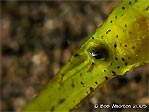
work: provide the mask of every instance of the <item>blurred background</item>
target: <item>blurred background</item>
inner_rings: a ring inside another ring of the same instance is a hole
[[[88,35],[94,32],[96,28],[104,22],[113,9],[120,1],[118,0],[113,0],[81,1],[65,1],[61,0],[57,1],[33,1],[35,2],[15,1],[16,0],[11,1],[1,1],[0,20],[0,24],[1,28],[0,32],[1,44],[1,62],[0,66],[1,68],[0,72],[1,80],[0,82],[1,86],[1,108],[0,106],[1,111],[18,111],[36,96],[44,87],[48,82],[52,78],[69,59],[74,51],[86,40]],[[92,95],[84,101],[82,103],[75,111],[84,111],[88,112],[97,111],[116,111],[110,108],[108,109],[102,108],[95,109],[94,106],[95,103],[100,104],[144,104],[149,105],[148,91],[148,87],[149,65],[144,65],[132,71],[127,73],[125,76],[117,77],[110,81],[99,89]],[[148,107],[144,109],[120,109],[117,111],[147,111]]]

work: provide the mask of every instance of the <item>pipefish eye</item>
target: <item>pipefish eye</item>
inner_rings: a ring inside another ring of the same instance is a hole
[[[92,47],[89,48],[89,54],[96,59],[101,59],[105,60],[109,58],[109,52],[107,47],[103,45],[100,46]]]

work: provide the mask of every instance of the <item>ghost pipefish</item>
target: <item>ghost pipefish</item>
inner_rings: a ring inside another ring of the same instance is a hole
[[[69,111],[75,107],[85,98],[89,95],[97,88],[102,84],[103,84],[108,80],[118,75],[124,75],[128,71],[132,69],[141,65],[149,62],[148,52],[149,30],[149,2],[146,0],[125,0],[120,3],[114,10],[108,18],[106,22],[99,28],[98,28],[92,36],[89,36],[89,39],[76,51],[72,57],[67,63],[49,83],[45,89],[30,103],[21,111]]]

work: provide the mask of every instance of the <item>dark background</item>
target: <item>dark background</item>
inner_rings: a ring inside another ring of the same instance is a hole
[[[112,1],[110,0],[86,1],[36,1],[29,2],[24,1],[20,2],[16,1],[8,1],[1,1],[1,18],[0,16],[1,30],[0,32],[1,36],[1,68],[0,72],[1,80],[1,111],[18,111],[39,93],[42,89],[48,82],[59,70],[68,60],[71,56],[75,49],[79,48],[82,42],[86,40],[88,35],[94,32],[96,28],[104,22],[112,10],[119,2],[118,0]],[[93,111],[116,111],[113,109],[94,109],[94,103],[103,104],[149,104],[148,91],[148,77],[149,71],[148,69],[149,65],[145,65],[134,70],[130,72],[124,76],[115,78],[107,83],[94,93],[90,98],[86,99],[79,108],[74,111],[84,111],[88,112]],[[119,111],[147,111],[147,107],[146,109],[119,109]]]

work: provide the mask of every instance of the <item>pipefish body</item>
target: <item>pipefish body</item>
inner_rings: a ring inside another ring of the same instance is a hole
[[[45,89],[30,103],[25,107],[22,111],[65,111],[69,111],[77,105],[85,98],[89,95],[97,88],[105,82],[110,79],[118,75],[124,75],[128,71],[132,69],[141,65],[149,62],[148,48],[149,34],[149,2],[146,0],[124,0],[118,5],[110,15],[104,24],[96,30],[94,34],[90,36],[88,40],[76,51],[72,57],[67,63],[49,83]]]

